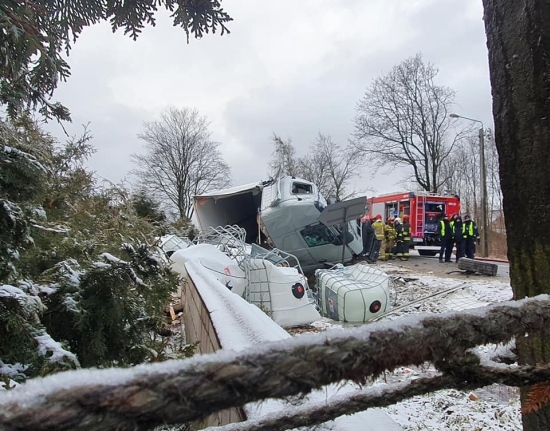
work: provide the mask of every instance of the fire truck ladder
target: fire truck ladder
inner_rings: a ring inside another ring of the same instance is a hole
[[[417,235],[422,234],[423,236],[424,232],[425,206],[426,202],[426,196],[427,195],[423,194],[418,196],[416,200],[416,206],[415,213],[416,211],[415,224],[415,231]]]

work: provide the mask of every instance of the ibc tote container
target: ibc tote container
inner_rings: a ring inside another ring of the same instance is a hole
[[[325,316],[337,321],[353,323],[363,323],[390,310],[389,289],[390,278],[386,273],[374,267],[364,264],[357,264],[349,267],[338,265],[335,269],[319,270],[315,271],[317,292],[322,311]]]

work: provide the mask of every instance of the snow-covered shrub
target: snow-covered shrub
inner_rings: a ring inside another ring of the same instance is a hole
[[[83,167],[83,162],[93,151],[87,134],[61,146],[27,118],[17,123],[0,120],[0,287],[0,380],[5,388],[15,382],[67,368],[95,366],[126,365],[155,360],[175,354],[189,355],[188,351],[177,352],[157,333],[164,320],[164,309],[177,285],[176,276],[170,273],[164,262],[155,256],[148,244],[154,244],[158,228],[136,214],[128,197],[129,193],[122,187],[96,188],[92,174]]]

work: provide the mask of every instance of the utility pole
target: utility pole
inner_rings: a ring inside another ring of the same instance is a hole
[[[480,214],[481,218],[480,222],[481,230],[480,234],[481,240],[481,253],[482,257],[488,257],[489,250],[488,237],[488,210],[487,206],[488,202],[487,194],[486,177],[485,155],[484,138],[484,126],[482,121],[454,114],[450,114],[450,118],[460,118],[479,123],[482,125],[479,131],[480,168],[481,208]]]
[[[485,151],[484,142],[484,128],[479,128],[480,157],[480,167],[481,189],[481,224],[482,228],[481,235],[481,252],[483,257],[488,257],[489,248],[488,245],[488,210],[486,176]]]

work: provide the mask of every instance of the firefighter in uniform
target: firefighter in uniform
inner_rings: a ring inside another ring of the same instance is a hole
[[[408,214],[403,216],[402,231],[402,243],[401,260],[405,261],[409,260],[409,253],[411,237],[411,229],[409,221],[410,218]]]
[[[385,240],[386,252],[386,259],[391,260],[394,258],[396,242],[396,232],[394,226],[394,218],[389,217],[384,227]]]
[[[394,225],[396,242],[396,249],[395,257],[401,259],[402,261],[403,251],[403,245],[402,247],[403,239],[403,226],[399,217],[396,217],[394,221]]]
[[[379,244],[379,259],[384,261],[386,260],[385,251],[385,240],[384,223],[380,214],[375,215],[375,223],[374,221],[373,226],[375,233],[376,239]]]

